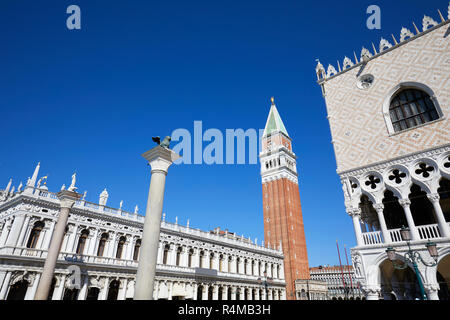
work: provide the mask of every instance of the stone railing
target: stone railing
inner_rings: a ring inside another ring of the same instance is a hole
[[[58,256],[58,261],[64,261],[76,263],[98,264],[115,266],[132,267],[137,268],[138,262],[133,260],[120,259],[109,257],[105,257],[89,255],[79,255],[74,253],[64,252],[60,252]],[[17,247],[5,246],[0,248],[0,255],[5,255],[25,257],[40,258],[45,259],[47,256],[47,250],[41,249],[34,249],[22,247]]]
[[[372,232],[367,232],[362,234],[363,236],[365,246],[366,245],[378,244],[383,243],[381,235],[381,231],[376,231]]]
[[[250,241],[246,238],[243,238],[238,236],[232,237],[228,237],[221,235],[205,231],[198,229],[187,227],[172,223],[171,223],[162,220],[161,225],[162,229],[170,230],[196,236],[203,238],[208,239],[230,245],[237,246],[245,247],[247,249],[251,249],[266,253],[270,253],[276,255],[282,255],[282,251],[279,250],[258,245]]]
[[[75,202],[74,208],[83,209],[87,209],[96,213],[108,215],[114,217],[120,216],[122,218],[135,221],[144,222],[144,216],[134,213],[129,212],[119,209],[117,209],[105,206],[100,206],[99,204],[93,203],[83,200],[79,200]],[[55,200],[52,202],[59,202],[59,200],[56,193],[53,193],[45,190],[35,189],[34,194],[41,198],[45,198],[48,200]]]
[[[396,228],[398,229],[390,229],[388,230],[391,238],[392,243],[393,242],[399,242],[403,241],[400,232],[401,228]]]
[[[436,239],[441,237],[438,224],[430,224],[426,225],[416,226],[419,234],[420,240]],[[368,232],[362,233],[365,245],[382,244],[383,240],[381,235],[381,231],[376,231],[372,232]],[[392,242],[396,243],[397,242],[403,242],[400,232],[402,228],[397,228],[395,229],[389,229],[388,231]]]
[[[441,237],[439,231],[438,224],[431,224],[429,225],[425,225],[417,226],[418,234],[419,232],[420,239],[432,239],[439,238]]]

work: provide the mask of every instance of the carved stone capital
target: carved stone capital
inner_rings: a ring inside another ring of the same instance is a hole
[[[408,207],[411,205],[411,200],[409,199],[399,199],[399,201],[398,199],[399,203],[403,208]]]
[[[355,208],[351,207],[353,208],[347,208],[347,212],[351,217],[358,216],[356,217],[361,218],[361,212],[362,214],[361,208]]]
[[[82,195],[75,192],[66,190],[63,190],[59,192],[58,191],[57,196],[60,201],[60,204],[61,208],[72,208],[72,207],[77,200],[81,198]]]
[[[432,202],[434,203],[435,202],[439,202],[440,198],[440,195],[437,193],[433,193],[431,194],[427,194],[428,199]]]
[[[374,209],[378,212],[382,212],[384,209],[384,204],[380,203],[375,204],[373,205]]]

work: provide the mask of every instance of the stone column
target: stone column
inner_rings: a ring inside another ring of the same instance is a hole
[[[89,246],[86,254],[91,256],[95,255],[95,249],[97,245],[99,229],[95,228],[94,231],[94,233],[93,234],[91,229],[89,232],[89,238],[90,238],[89,242]]]
[[[218,291],[219,289],[217,285],[213,285],[213,291],[212,300],[218,300]]]
[[[212,269],[219,270],[219,253],[217,252],[214,253],[213,262]]]
[[[23,247],[24,245],[24,239],[29,227],[30,216],[27,215],[23,224],[23,226],[16,244],[17,247]],[[38,242],[42,239],[42,235],[40,238],[39,236]],[[36,249],[40,249],[40,247],[36,245]]]
[[[439,290],[439,285],[437,284],[424,284],[425,290],[428,300],[439,300],[438,292]]]
[[[229,272],[232,273],[236,273],[236,258],[235,256],[231,256],[230,267]]]
[[[109,288],[109,284],[110,280],[107,276],[105,279],[104,277],[104,285],[102,289],[99,294],[98,300],[106,300],[108,295]]]
[[[60,200],[61,209],[52,239],[50,245],[37,291],[36,293],[35,300],[46,300],[48,296],[52,281],[57,260],[63,239],[70,209],[74,205],[75,201],[81,197],[81,195],[73,191],[63,190],[58,193],[58,197]]]
[[[163,243],[159,242],[158,247],[158,253],[157,260],[157,264],[162,264],[163,262],[163,258],[165,245]],[[141,249],[142,251],[142,247],[141,246]],[[142,242],[141,245],[142,246]]]
[[[119,289],[118,296],[117,300],[126,300],[126,296],[127,286],[128,281],[125,277],[124,279],[120,280],[120,284]]]
[[[380,203],[373,205],[377,213],[381,231],[384,241],[384,243],[392,243],[391,238],[387,228],[385,220],[383,211],[384,209],[384,204]]]
[[[411,202],[409,199],[400,199],[399,202],[402,207],[403,207],[407,221],[408,227],[410,231],[412,240],[420,240],[420,236],[414,222],[410,208]]]
[[[209,286],[208,284],[204,284],[203,286],[202,295],[202,300],[208,300],[208,296]]]
[[[188,252],[188,248],[186,246],[182,246],[180,266],[184,267],[188,267],[188,257],[189,253]]]
[[[450,237],[450,228],[447,223],[443,214],[442,209],[439,202],[440,197],[438,193],[435,193],[431,194],[427,194],[428,199],[431,201],[434,209],[436,218],[438,222],[439,228],[441,235],[441,237]]]
[[[51,220],[50,222],[50,226],[48,232],[46,234],[45,240],[43,244],[42,249],[47,250],[49,247],[50,241],[52,237],[52,235],[54,231],[55,223],[56,225],[55,220]]]
[[[12,272],[8,271],[7,270],[5,277],[1,286],[0,293],[0,301],[6,299],[6,296],[9,288],[11,276],[12,276]]]
[[[168,254],[168,259],[167,264],[170,265],[176,265],[176,260],[177,246],[176,248],[175,244],[170,244],[170,248]]]
[[[228,267],[228,256],[227,254],[223,254],[222,267],[222,272],[228,273],[229,272]]]
[[[381,288],[378,286],[373,286],[367,287],[368,286],[362,288],[362,290],[366,296],[366,300],[379,300],[379,295]]]
[[[194,283],[193,290],[193,300],[197,300],[197,294],[198,284],[196,283]]]
[[[172,151],[160,146],[158,146],[143,154],[143,157],[147,160],[151,167],[151,181],[149,191],[143,230],[141,249],[138,266],[134,299],[137,300],[152,300],[153,296],[154,279],[156,272],[156,263],[160,234],[161,217],[163,206],[163,202],[166,176],[169,167],[179,156]]]
[[[361,246],[365,244],[364,243],[362,235],[360,218],[361,216],[361,209],[359,208],[352,208],[348,210],[348,213],[352,218],[354,230],[357,242],[357,246]]]
[[[86,275],[82,276],[82,285],[80,290],[78,294],[77,300],[86,300],[87,295],[88,291],[88,289],[89,277],[87,273]]]
[[[228,290],[231,290],[231,300],[236,300],[236,288],[234,287],[232,287]]]
[[[69,232],[71,229],[71,232],[68,239],[67,245],[65,249],[65,251],[69,253],[73,253],[74,252],[75,240],[78,229],[78,225],[72,225],[70,226],[69,227]]]
[[[21,213],[23,214],[17,214],[14,219],[12,226],[7,239],[6,242],[6,246],[8,246],[15,247],[16,245],[21,231],[25,220],[25,214]]]
[[[7,219],[7,220],[4,226],[3,227],[0,238],[0,247],[4,246],[5,243],[11,228],[12,223],[12,219]]]
[[[62,300],[65,286],[66,276],[65,274],[61,275],[61,279],[60,279],[58,287],[55,288],[52,298],[52,300]]]
[[[272,277],[272,265],[273,264],[269,263],[267,265],[267,277]]]
[[[223,286],[222,291],[222,300],[228,300],[228,290],[229,290],[228,286]]]
[[[38,273],[34,275],[34,279],[32,285],[28,289],[25,297],[24,300],[32,300],[34,299],[41,274]]]

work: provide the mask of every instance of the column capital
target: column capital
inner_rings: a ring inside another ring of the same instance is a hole
[[[432,202],[439,202],[440,198],[440,195],[437,193],[430,193],[432,194],[427,194],[427,198]]]
[[[150,150],[142,154],[142,155],[148,162],[151,167],[151,173],[158,172],[167,174],[168,169],[173,162],[174,161],[181,157],[170,149],[164,148],[160,146],[156,146]]]
[[[378,204],[374,204],[373,206],[376,211],[379,212],[384,210],[384,204],[382,203],[376,203]]]
[[[63,190],[59,192],[58,191],[57,196],[60,201],[60,204],[61,208],[72,208],[76,201],[82,197],[82,195],[78,193],[71,191],[65,190]]]
[[[409,199],[399,199],[399,201],[398,199],[399,203],[403,208],[408,207],[411,205],[411,200]]]
[[[351,207],[346,209],[347,212],[351,217],[356,216],[360,217],[361,215],[361,208],[358,207],[358,208]]]

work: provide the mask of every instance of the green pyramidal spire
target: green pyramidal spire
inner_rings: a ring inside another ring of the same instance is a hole
[[[274,102],[274,98],[272,96],[271,101],[271,106],[267,120],[263,135],[263,137],[267,136],[273,133],[280,132],[284,133],[285,135],[289,137],[289,136],[281,118],[276,107]]]

